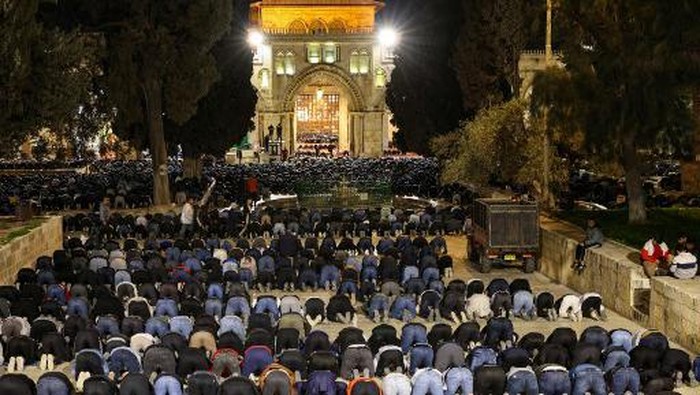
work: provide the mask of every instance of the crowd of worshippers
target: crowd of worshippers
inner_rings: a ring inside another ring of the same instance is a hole
[[[307,244],[322,243],[317,237],[329,238],[328,243],[335,242],[334,238],[343,237],[341,244],[353,243],[352,237],[362,238],[363,242],[356,248],[364,253],[365,239],[373,235],[383,235],[387,239],[397,235],[408,236],[411,232],[432,235],[457,234],[463,232],[468,213],[463,206],[428,207],[413,209],[403,209],[386,206],[381,208],[337,209],[308,209],[304,208],[280,209],[269,206],[233,205],[225,209],[208,210],[197,208],[192,200],[188,198],[179,214],[174,211],[162,213],[121,214],[101,205],[99,211],[95,213],[68,215],[63,216],[64,229],[66,233],[80,232],[95,237],[126,239],[132,237],[138,239],[188,237],[196,235],[206,238],[210,237],[235,238],[242,236],[250,238],[280,236],[290,233],[287,237],[308,237]]]
[[[607,330],[592,325],[578,336],[572,328],[558,327],[548,337],[536,331],[518,336],[509,315],[556,320],[560,315],[574,320],[604,317],[600,294],[565,295],[557,299],[546,291],[534,296],[527,279],[490,281],[450,279],[446,247],[439,241],[417,237],[378,253],[350,254],[328,249],[304,249],[294,254],[284,250],[281,240],[268,246],[256,240],[239,239],[234,243],[211,239],[165,240],[141,246],[133,239],[92,244],[77,238],[66,239],[64,248],[37,260],[35,269],[20,269],[14,286],[0,286],[0,307],[3,354],[8,373],[0,377],[0,393],[49,395],[72,392],[73,383],[85,394],[146,394],[167,395],[217,393],[225,395],[262,394],[443,395],[464,394],[574,394],[668,393],[683,382],[692,384],[700,363],[682,350],[671,348],[666,337],[658,331]],[[323,287],[336,290],[328,299],[287,294],[279,297],[263,293],[252,299],[249,291],[256,283],[264,288]],[[361,312],[378,321],[369,334],[351,324]],[[22,373],[25,366],[37,364],[45,372],[35,383]],[[346,323],[334,340],[325,331],[323,321]],[[70,361],[72,380],[54,369]],[[417,315],[433,322],[426,325],[413,319]],[[399,332],[387,319],[403,325]]]
[[[344,181],[356,187],[386,185],[392,195],[451,198],[455,188],[439,186],[438,165],[435,160],[423,158],[342,158],[332,159],[305,158],[267,164],[232,165],[216,162],[209,162],[204,166],[202,180],[183,178],[183,170],[179,161],[169,161],[168,168],[173,201],[178,192],[194,196],[202,195],[211,178],[219,181],[212,197],[212,202],[231,201],[233,197],[245,197],[245,182],[253,177],[260,183],[260,192],[267,194],[296,194],[300,186],[312,180],[326,190]],[[89,165],[90,172],[61,172],[1,173],[0,178],[0,214],[11,214],[20,200],[36,200],[44,210],[51,211],[69,209],[95,209],[108,196],[114,208],[138,208],[151,206],[152,180],[151,162],[146,161],[96,161]]]

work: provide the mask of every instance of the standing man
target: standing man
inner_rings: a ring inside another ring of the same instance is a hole
[[[192,196],[188,196],[187,200],[183,206],[180,218],[181,226],[180,233],[180,237],[183,238],[189,235],[193,232],[194,228],[195,215],[194,208],[194,200]]]

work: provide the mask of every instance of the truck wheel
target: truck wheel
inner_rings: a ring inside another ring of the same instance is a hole
[[[524,260],[523,264],[523,268],[525,273],[533,273],[537,268],[537,263],[534,258],[528,258]]]
[[[488,273],[491,271],[493,264],[492,265],[492,260],[482,255],[479,260],[479,269],[481,273]]]

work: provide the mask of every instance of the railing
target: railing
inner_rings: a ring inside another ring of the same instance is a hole
[[[308,0],[263,0],[261,4],[266,5],[334,5],[372,5],[383,4],[383,1],[369,0],[315,0],[312,2]]]
[[[270,35],[286,35],[309,36],[322,36],[345,35],[355,35],[374,34],[374,27],[366,27],[364,28],[351,28],[322,30],[305,30],[282,28],[263,28],[263,33]]]

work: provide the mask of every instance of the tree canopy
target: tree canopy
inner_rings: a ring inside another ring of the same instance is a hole
[[[252,52],[245,41],[249,4],[247,0],[236,0],[235,4],[236,10],[232,19],[230,31],[219,40],[213,50],[220,79],[212,85],[207,95],[199,101],[196,115],[181,125],[171,121],[166,123],[166,140],[181,144],[185,158],[196,158],[203,154],[208,154],[222,156],[235,143],[239,142],[253,126],[252,121],[255,111],[257,96],[250,80],[252,72]]]
[[[213,52],[214,46],[230,28],[232,9],[231,0],[201,0],[179,1],[143,0],[123,0],[108,2],[97,2],[90,0],[72,0],[81,24],[85,29],[100,33],[106,41],[105,71],[109,98],[117,110],[117,120],[114,130],[119,136],[134,142],[139,146],[149,146],[153,163],[154,185],[154,203],[159,204],[170,203],[169,181],[167,171],[167,149],[163,121],[167,119],[179,125],[184,124],[197,112],[197,102],[208,93],[210,88],[220,77]]]
[[[83,104],[90,100],[91,83],[95,68],[98,43],[91,37],[81,35],[74,31],[67,32],[53,26],[47,26],[38,19],[39,0],[9,1],[5,0],[0,3],[0,104],[0,145],[5,153],[15,152],[18,145],[44,128],[59,134],[66,130],[66,124],[75,121]]]
[[[697,48],[700,48],[700,27],[695,19],[700,11],[700,3],[694,0],[668,2],[664,0],[632,1],[620,0],[579,0],[561,2],[559,17],[564,18],[567,29],[562,40],[563,61],[566,66],[567,73],[549,77],[547,90],[534,89],[533,96],[541,109],[547,109],[561,118],[556,123],[567,125],[570,132],[583,132],[589,152],[609,157],[618,161],[625,171],[630,222],[644,222],[646,215],[640,168],[639,149],[653,147],[662,133],[673,139],[681,137],[692,128],[687,96],[692,85],[697,82],[699,66]]]
[[[539,23],[538,16],[544,14],[544,1],[538,0],[462,0],[462,10],[464,21],[461,26],[451,61],[461,88],[464,108],[468,116],[472,117],[481,109],[519,96],[520,81],[518,65],[521,53],[537,28],[544,29]]]
[[[461,94],[454,71],[448,64],[461,19],[461,3],[453,0],[394,0],[387,3],[383,16],[384,20],[396,23],[400,28],[402,36],[400,45],[396,50],[396,66],[387,89],[387,103],[393,114],[393,123],[398,129],[396,140],[400,149],[424,154],[429,154],[429,139],[433,136],[449,132],[458,126],[463,113],[461,103]]]

